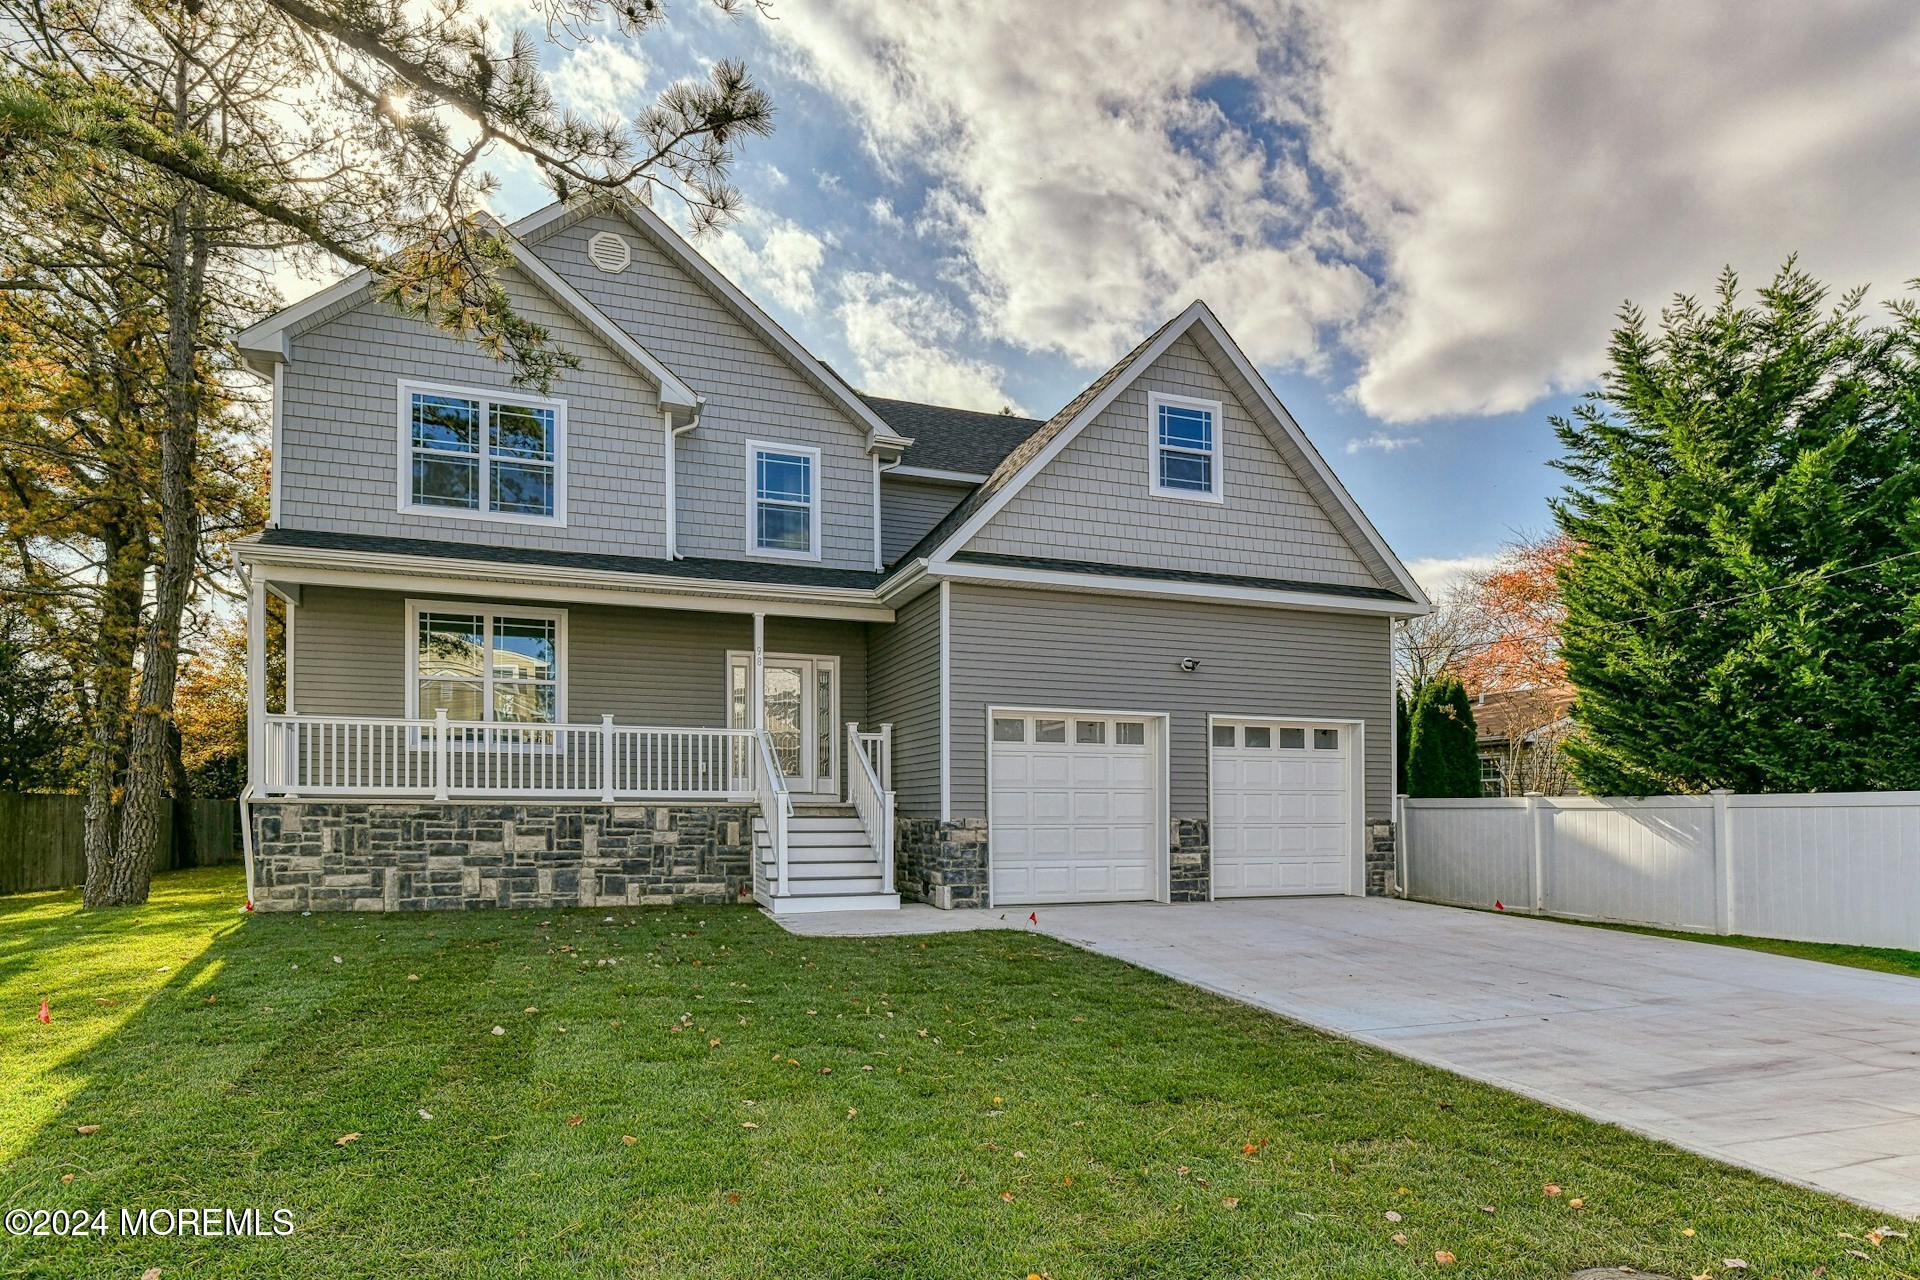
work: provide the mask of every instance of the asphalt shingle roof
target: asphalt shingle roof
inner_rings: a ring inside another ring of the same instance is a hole
[[[902,461],[907,466],[987,475],[1041,424],[1040,420],[1007,414],[991,413],[878,397],[861,393],[861,399],[893,430],[914,441]]]
[[[260,534],[259,545],[367,552],[414,557],[465,560],[496,565],[554,567],[781,586],[810,586],[872,589],[882,580],[875,572],[827,568],[812,564],[709,558],[668,559],[582,552],[570,552],[520,546],[454,543],[392,536],[274,528]]]

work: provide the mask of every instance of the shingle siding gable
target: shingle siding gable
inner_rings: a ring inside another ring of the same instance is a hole
[[[676,477],[679,500],[678,550],[684,555],[737,558],[746,553],[746,441],[757,440],[808,445],[821,449],[822,563],[834,567],[871,569],[873,561],[873,475],[865,450],[865,429],[797,372],[789,362],[624,217],[604,211],[567,223],[532,244],[538,256],[706,399],[699,427],[679,438]],[[632,248],[632,263],[620,273],[602,272],[585,257],[589,239],[602,231],[622,236]]]
[[[1275,447],[1240,396],[1190,336],[1180,338],[1140,374],[966,544],[969,551],[999,555],[1035,555],[1182,571],[1225,573],[1369,587],[1394,587],[1391,577],[1383,579]],[[1223,503],[1153,497],[1149,492],[1148,403],[1153,392],[1220,401],[1223,407]]]

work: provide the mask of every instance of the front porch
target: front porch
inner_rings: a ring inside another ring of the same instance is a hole
[[[629,607],[551,599],[499,602],[448,585],[400,590],[283,582],[255,572],[254,654],[265,654],[266,596],[282,608],[285,674],[269,692],[265,661],[250,667],[250,786],[256,901],[265,909],[611,905],[751,898],[773,912],[896,908],[891,724],[865,724],[867,627],[864,620],[718,610]]]

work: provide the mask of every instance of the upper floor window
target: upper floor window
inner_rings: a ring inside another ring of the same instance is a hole
[[[748,478],[748,551],[753,554],[819,559],[820,553],[818,498],[820,451],[816,448],[749,441],[747,445]]]
[[[1149,396],[1150,460],[1150,491],[1156,496],[1215,501],[1222,501],[1221,403],[1155,393]]]
[[[560,522],[563,518],[562,452],[565,421],[565,402],[521,394],[455,389],[402,382],[400,389],[401,469],[401,509],[470,517]]]

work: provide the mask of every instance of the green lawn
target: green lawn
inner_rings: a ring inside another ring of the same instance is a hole
[[[207,1206],[291,1211],[295,1234],[278,1240],[0,1239],[0,1276],[325,1276],[1014,1277],[1433,1275],[1445,1250],[1457,1276],[1546,1277],[1601,1263],[1689,1277],[1744,1258],[1750,1275],[1911,1275],[1911,1241],[1866,1242],[1875,1214],[1713,1163],[1229,1003],[1039,937],[990,931],[917,939],[797,940],[746,908],[392,916],[241,916],[238,875],[222,869],[164,877],[144,909],[87,916],[70,893],[0,899],[0,1201],[6,1208]]]
[[[1668,930],[1645,926],[1579,921],[1569,921],[1583,925],[1753,950],[1881,972],[1920,977],[1920,952],[1901,949],[1803,942],[1744,935],[1718,935]]]

